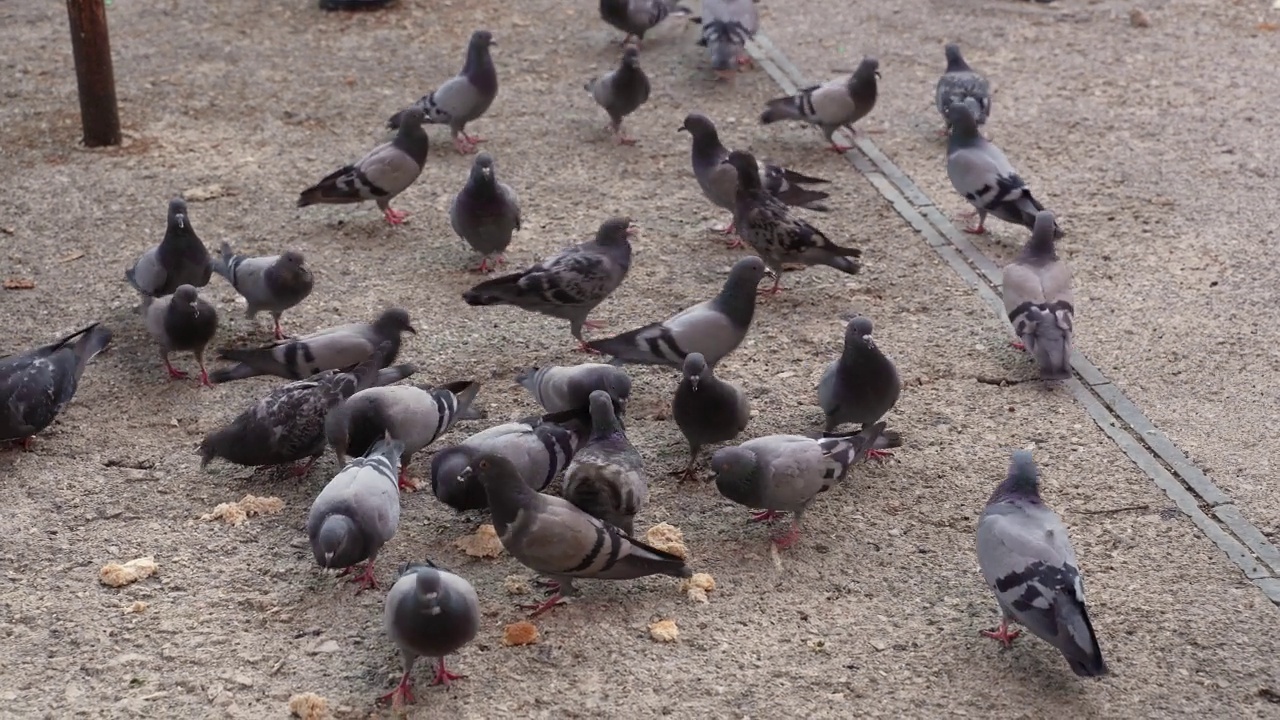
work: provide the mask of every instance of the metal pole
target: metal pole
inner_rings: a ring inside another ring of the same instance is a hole
[[[77,79],[84,143],[88,148],[120,144],[121,138],[104,0],[67,0],[72,46]]]

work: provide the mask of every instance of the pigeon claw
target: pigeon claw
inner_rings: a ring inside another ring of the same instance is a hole
[[[358,575],[353,573],[355,572],[355,566],[351,566],[338,573],[339,577],[350,575],[349,581],[358,584],[357,594],[368,589],[376,589],[380,586],[378,586],[374,572],[374,561],[367,561]]]
[[[585,341],[579,340],[579,346],[573,351],[589,354],[599,355],[603,353],[589,346]]]
[[[783,513],[773,510],[766,510],[756,513],[752,513],[752,516],[749,522],[768,522],[783,516]]]
[[[1003,647],[1007,648],[1011,646],[1013,640],[1020,636],[1021,631],[1016,629],[1010,630],[1007,619],[1002,618],[1000,625],[995,630],[985,630],[981,631],[982,635],[999,641]]]
[[[376,700],[377,704],[389,704],[395,707],[407,703],[414,703],[415,699],[412,690],[412,682],[410,672],[405,672],[395,689],[381,696]]]
[[[476,142],[464,134],[454,138],[453,142],[455,148],[459,154],[473,154],[477,152],[478,148]]]
[[[402,211],[398,211],[388,207],[384,209],[384,217],[390,225],[402,225],[410,213]]]
[[[1026,352],[1026,347],[1022,341],[1010,341],[1010,346],[1019,351]]]
[[[893,457],[893,453],[891,451],[882,449],[876,449],[874,448],[867,451],[865,455],[867,459],[875,459],[883,462],[888,458]]]
[[[841,145],[836,143],[832,143],[829,148],[830,151],[841,154],[848,152],[854,149],[854,146],[850,145]]]
[[[185,379],[189,377],[189,373],[176,369],[167,360],[165,363],[165,367],[171,380]]]
[[[278,320],[274,323],[273,334],[275,340],[282,340],[286,339],[286,336]]]
[[[530,619],[536,618],[557,606],[566,603],[565,599],[558,591],[541,603],[525,604],[518,605],[523,609],[532,610],[529,616]]]
[[[746,243],[739,237],[734,237],[727,240],[725,244],[726,249],[734,249],[746,247]]]
[[[295,465],[291,473],[296,477],[303,477],[307,475],[315,463],[318,459],[317,455],[301,465]]]
[[[466,675],[450,673],[446,667],[444,658],[440,658],[437,665],[435,676],[431,684],[432,686],[441,685],[448,687],[453,680],[464,679]]]

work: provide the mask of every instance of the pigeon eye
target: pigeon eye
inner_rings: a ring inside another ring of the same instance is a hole
[[[486,461],[481,460],[478,464],[478,466],[481,470],[488,469],[489,465],[490,464]]]

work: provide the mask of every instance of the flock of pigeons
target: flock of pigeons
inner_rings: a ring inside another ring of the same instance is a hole
[[[762,278],[778,279],[787,265],[826,265],[853,275],[862,251],[838,246],[790,208],[824,211],[827,194],[804,187],[825,182],[723,147],[711,119],[691,112],[681,127],[692,136],[692,170],[707,199],[734,214],[728,230],[757,253],[735,263],[718,295],[664,320],[607,339],[583,341],[589,314],[623,282],[631,265],[630,218],[608,219],[593,238],[518,272],[481,282],[463,295],[468,305],[511,305],[566,320],[583,350],[612,356],[614,362],[533,368],[517,376],[545,414],[489,428],[431,457],[433,495],[458,511],[488,509],[505,550],[545,578],[549,599],[530,607],[538,616],[575,594],[574,578],[631,579],[655,574],[690,577],[685,560],[635,538],[634,519],[648,501],[647,469],[624,431],[632,380],[620,366],[629,362],[680,368],[671,411],[691,450],[683,476],[692,479],[703,447],[735,440],[750,422],[748,396],[713,372],[749,332]],[[395,533],[410,460],[473,411],[479,383],[467,380],[431,387],[396,384],[418,368],[396,362],[403,333],[416,333],[406,310],[390,307],[371,322],[347,324],[293,339],[283,335],[281,314],[308,298],[314,281],[300,252],[258,258],[239,255],[226,243],[210,258],[181,199],[173,199],[163,240],[143,254],[125,276],[142,297],[141,313],[171,377],[187,377],[169,363],[171,351],[193,351],[204,385],[269,374],[287,380],[200,443],[202,467],[216,458],[250,467],[307,461],[294,470],[301,477],[330,446],[343,467],[314,500],[306,527],[318,565],[353,572],[362,589],[376,586],[373,561]],[[883,456],[902,439],[881,420],[898,401],[901,383],[893,362],[874,344],[870,319],[856,316],[847,326],[842,355],[827,367],[816,390],[826,425],[817,435],[769,435],[716,451],[709,462],[722,496],[759,511],[751,519],[768,522],[789,511],[791,526],[772,540],[782,549],[796,542],[804,510],[863,458]],[[1070,272],[1053,251],[1061,231],[998,149],[978,131],[991,112],[990,84],[949,44],[935,99],[950,136],[947,169],[954,186],[976,207],[979,233],[988,214],[1031,228],[1031,238],[1003,274],[1006,308],[1017,333],[1048,379],[1067,377],[1072,316]],[[999,628],[985,633],[1007,645],[1019,634],[1008,623],[1014,620],[1059,649],[1077,675],[1094,676],[1107,672],[1085,605],[1082,583],[1064,525],[1040,499],[1038,472],[1029,452],[1018,451],[978,522],[979,565],[1003,612]],[[488,30],[473,33],[462,72],[389,120],[396,137],[302,192],[297,205],[376,201],[390,224],[405,220],[389,203],[421,174],[429,146],[424,124],[448,124],[458,152],[474,152],[481,139],[464,130],[494,102],[498,87]],[[454,680],[443,659],[474,638],[479,626],[478,598],[469,582],[429,563],[404,566],[386,597],[385,627],[404,655],[405,676],[384,699],[412,701],[410,672],[418,656],[437,657],[436,684]],[[111,342],[111,331],[96,323],[52,344],[0,360],[0,439],[27,447],[72,398],[86,364]],[[610,118],[610,128],[624,144],[621,121],[646,101],[650,85],[639,64],[639,40],[669,14],[691,14],[668,0],[600,0],[601,18],[628,33],[620,68],[585,85]],[[484,256],[479,270],[495,269],[521,222],[517,195],[497,179],[492,157],[481,153],[449,211],[455,232]],[[761,121],[799,120],[819,127],[835,151],[834,133],[869,114],[877,98],[878,61],[867,56],[852,75],[767,102]],[[247,315],[272,314],[276,342],[262,347],[219,350],[234,365],[206,373],[203,353],[218,329],[217,312],[198,294],[215,273],[248,301]],[[748,62],[742,46],[759,25],[753,0],[703,0],[701,40],[721,76]],[[541,492],[563,474],[560,496]]]

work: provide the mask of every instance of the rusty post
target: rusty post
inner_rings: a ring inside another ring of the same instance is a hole
[[[72,46],[77,79],[84,142],[87,147],[95,147],[121,144],[121,136],[104,0],[67,0]]]

